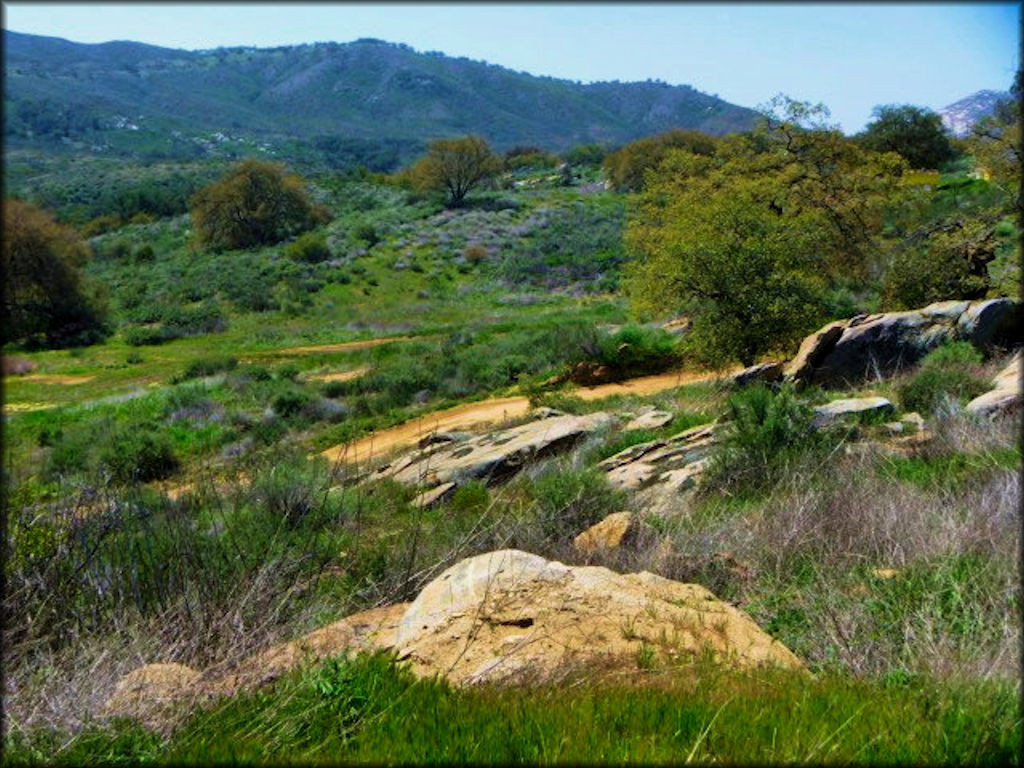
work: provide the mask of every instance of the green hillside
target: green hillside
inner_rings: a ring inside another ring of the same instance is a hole
[[[288,141],[310,142],[333,165],[346,165],[346,159],[380,147],[390,148],[375,163],[384,171],[418,153],[429,138],[477,132],[501,150],[520,144],[536,144],[550,151],[562,151],[575,144],[596,142],[614,145],[671,128],[697,129],[714,135],[751,128],[757,113],[688,87],[655,82],[582,84],[524,73],[469,59],[415,51],[406,45],[370,40],[261,49],[247,47],[192,52],[124,42],[91,45],[5,31],[5,137],[10,146],[30,146],[166,159],[200,158],[235,142],[254,142],[267,153],[286,153]]]

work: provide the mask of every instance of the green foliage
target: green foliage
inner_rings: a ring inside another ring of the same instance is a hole
[[[173,451],[169,440],[165,435],[156,433],[155,429],[156,425],[136,424],[115,430],[101,449],[98,458],[100,463],[116,481],[125,483],[144,482],[166,478],[178,470],[179,462]]]
[[[713,157],[678,149],[669,151],[659,166],[648,174],[644,191],[628,224],[627,244],[640,256],[631,263],[629,289],[635,304],[642,310],[663,313],[667,307],[690,312],[694,324],[689,343],[695,357],[716,365],[735,358],[748,365],[766,352],[787,350],[823,319],[826,290],[834,283],[868,275],[873,236],[881,226],[883,203],[903,164],[897,156],[866,153],[836,131],[812,123],[824,109],[787,101],[783,117],[768,115],[758,132],[718,140]]]
[[[673,130],[668,132],[636,140],[605,156],[603,160],[603,169],[606,176],[617,191],[640,191],[644,188],[646,173],[656,169],[672,149],[680,149],[695,155],[710,156],[715,153],[716,145],[715,139],[698,131]]]
[[[237,358],[233,356],[225,356],[221,357],[211,357],[201,358],[191,361],[179,377],[175,378],[172,383],[203,377],[211,376],[220,373],[234,370],[238,364]]]
[[[896,152],[906,159],[913,169],[938,169],[955,158],[956,153],[942,123],[941,116],[929,109],[910,105],[885,105],[875,107],[872,114],[873,119],[858,137],[863,146],[876,152]]]
[[[782,478],[796,460],[827,444],[822,435],[812,429],[813,409],[798,399],[791,385],[785,385],[777,391],[761,384],[756,384],[729,395],[727,422],[725,432],[714,453],[705,477],[705,489],[735,489],[742,493],[755,493],[769,489]]]
[[[296,261],[310,263],[318,263],[329,259],[332,255],[327,243],[325,235],[319,233],[307,232],[286,247],[285,252],[288,257]]]
[[[974,373],[982,361],[981,353],[968,342],[961,341],[944,344],[926,355],[916,373],[907,381],[898,387],[898,397],[905,410],[932,413],[941,408],[948,397],[962,404],[990,389],[989,383]]]
[[[575,146],[566,153],[564,157],[565,161],[574,166],[593,165],[600,165],[604,160],[607,154],[606,148],[598,144],[585,144]]]
[[[535,507],[535,514],[545,540],[552,544],[563,544],[570,541],[581,531],[600,521],[609,514],[621,510],[625,497],[622,491],[612,488],[603,472],[593,467],[578,469],[563,463],[553,463],[528,480],[528,490]]]
[[[310,229],[328,218],[326,210],[313,204],[304,188],[302,180],[296,175],[287,173],[283,165],[250,159],[236,164],[218,181],[198,191],[190,200],[190,210],[195,237],[200,244],[215,250],[242,249],[279,242],[291,235]]]
[[[486,141],[478,136],[466,136],[460,138],[435,140],[429,144],[427,154],[416,163],[409,171],[412,182],[421,189],[439,191],[445,194],[447,207],[460,207],[467,194],[497,173],[502,162],[491,150]]]
[[[105,335],[105,307],[97,291],[82,278],[81,270],[88,256],[87,248],[73,231],[55,222],[48,213],[20,200],[5,199],[3,205],[4,234],[2,255],[3,303],[0,313],[3,343],[20,342],[32,346],[60,347],[95,343]]]
[[[688,756],[699,762],[814,764],[823,757],[849,764],[1015,764],[1019,758],[1019,704],[1013,685],[982,683],[967,685],[909,675],[874,682],[826,674],[812,681],[797,673],[769,670],[750,673],[702,665],[674,670],[656,685],[640,686],[600,679],[563,685],[453,687],[441,680],[418,680],[389,654],[360,655],[289,674],[266,692],[244,694],[196,713],[160,747],[157,736],[123,724],[68,740],[36,733],[7,742],[12,763],[19,764],[38,754],[64,763],[155,759],[157,763],[190,764],[311,762],[370,763],[677,763]]]

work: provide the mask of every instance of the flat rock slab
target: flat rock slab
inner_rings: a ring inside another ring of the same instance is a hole
[[[836,400],[814,408],[815,414],[812,424],[817,427],[826,426],[851,416],[869,413],[892,413],[895,409],[888,399],[881,397],[867,397],[865,398],[850,398]]]
[[[574,544],[577,550],[585,554],[593,554],[599,551],[604,551],[616,549],[626,541],[637,530],[638,522],[630,512],[618,512],[609,515],[575,537]]]
[[[628,422],[623,428],[624,431],[639,430],[649,430],[658,429],[667,425],[673,420],[674,414],[665,411],[653,410],[640,415]]]
[[[486,482],[502,480],[518,472],[521,467],[530,461],[568,449],[582,438],[611,424],[614,418],[603,411],[583,416],[566,415],[543,418],[512,428],[499,430],[467,439],[436,443],[406,454],[370,475],[371,479],[390,478],[405,485],[430,488],[449,483],[461,484],[469,479],[480,479]]]
[[[569,566],[518,550],[501,550],[469,558],[448,569],[423,589],[401,620],[396,639],[399,658],[409,661],[418,676],[442,675],[457,685],[522,678],[543,679],[564,669],[567,664],[632,660],[644,646],[667,659],[688,659],[707,653],[718,662],[742,667],[773,666],[804,670],[801,660],[759,628],[744,612],[719,600],[703,586],[675,582],[650,573],[621,574],[596,566]]]
[[[706,464],[706,460],[714,444],[717,425],[708,424],[689,429],[666,439],[651,441],[629,447],[599,463],[598,467],[606,472],[609,482],[615,487],[637,490],[655,485],[664,485],[667,490],[680,491],[693,486]]]

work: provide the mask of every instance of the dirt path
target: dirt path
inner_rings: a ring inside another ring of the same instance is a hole
[[[423,437],[433,432],[465,429],[487,423],[499,423],[525,415],[531,408],[528,397],[519,396],[489,399],[457,406],[420,417],[388,429],[380,430],[353,442],[337,445],[320,453],[332,463],[351,464],[381,457],[398,448],[414,445]],[[640,395],[651,394],[689,384],[714,380],[728,374],[706,373],[686,373],[678,371],[633,379],[624,382],[577,388],[568,393],[589,401],[596,400],[615,395]]]
[[[324,382],[345,381],[352,380],[361,376],[369,370],[368,366],[347,371],[312,374],[305,376],[303,380]]]
[[[269,357],[283,357],[330,352],[342,352],[369,348],[385,344],[412,341],[424,341],[436,339],[438,336],[391,336],[331,344],[292,347],[253,352],[240,359],[244,362],[251,362],[252,360]]]
[[[15,377],[4,377],[14,381],[31,381],[49,384],[74,385],[86,383],[94,379],[96,375],[72,375],[50,374],[29,374]]]

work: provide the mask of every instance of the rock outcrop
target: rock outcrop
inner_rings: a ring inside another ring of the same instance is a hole
[[[573,664],[603,662],[635,664],[638,652],[645,648],[667,660],[692,658],[706,653],[720,662],[746,667],[769,665],[801,670],[804,664],[785,647],[765,633],[743,612],[721,601],[700,585],[678,583],[650,573],[619,574],[598,566],[569,566],[518,550],[501,550],[462,560],[426,586],[404,615],[397,633],[397,653],[420,675],[440,674],[457,684],[548,677]]]
[[[835,400],[814,408],[813,426],[818,428],[830,425],[853,416],[879,413],[890,414],[894,412],[894,407],[890,401],[883,397],[866,397],[862,398],[850,398]]]
[[[974,302],[960,301],[938,302],[918,310],[861,316],[828,324],[804,340],[796,356],[785,368],[784,379],[800,384],[818,384],[824,386],[852,386],[869,379],[887,377],[916,362],[944,341],[965,340],[982,349],[1016,342],[1016,328],[1021,312],[1019,302],[1007,297]]]
[[[970,401],[966,407],[967,411],[984,417],[993,417],[1010,413],[1021,409],[1022,395],[1021,370],[1022,356],[1019,352],[1014,355],[1010,361],[997,375],[993,381],[994,388]]]
[[[528,462],[569,449],[582,438],[611,424],[614,417],[602,412],[579,416],[559,414],[537,419],[522,425],[470,437],[438,436],[369,475],[369,479],[390,478],[403,484],[429,490],[447,486],[435,496],[424,493],[417,499],[420,504],[434,503],[469,479],[479,479],[489,482],[503,480],[515,474]]]
[[[585,555],[591,555],[601,552],[606,552],[614,550],[635,540],[639,534],[642,523],[630,512],[617,512],[609,515],[575,537],[574,546],[581,553]]]
[[[660,493],[676,494],[694,487],[706,464],[707,458],[714,444],[716,431],[720,428],[718,424],[706,424],[686,430],[671,437],[631,446],[597,464],[606,474],[610,483],[617,488],[636,490],[657,487]]]

